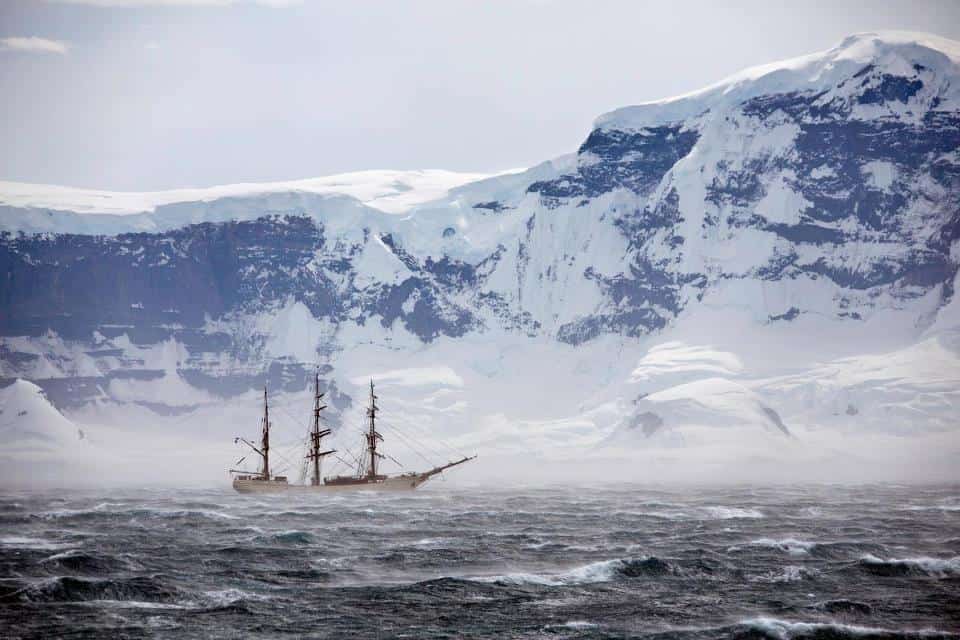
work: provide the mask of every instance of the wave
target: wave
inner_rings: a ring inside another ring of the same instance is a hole
[[[7,536],[5,537],[0,537],[0,546],[11,548],[24,549],[51,550],[64,549],[71,545],[56,542],[41,538],[37,538],[21,536]]]
[[[584,630],[598,628],[600,625],[596,623],[583,620],[572,620],[562,624],[552,625],[547,626],[547,630],[561,629]]]
[[[180,599],[182,595],[177,589],[166,585],[153,577],[137,577],[126,579],[107,579],[85,578],[64,576],[48,579],[25,587],[3,596],[0,600],[16,602],[80,602],[105,600],[116,601],[159,602],[174,602]]]
[[[228,589],[209,591],[204,591],[204,599],[215,607],[221,607],[238,604],[244,601],[253,600],[265,601],[269,599],[267,596],[256,594],[233,588]]]
[[[565,586],[606,582],[622,577],[631,578],[671,574],[675,572],[674,566],[654,556],[640,559],[614,559],[596,562],[574,568],[564,572],[555,574],[513,573],[504,575],[468,578],[466,579],[477,582],[520,585]]]
[[[713,519],[736,519],[740,518],[755,519],[765,518],[764,514],[760,511],[755,509],[719,506],[708,506],[701,509]]]
[[[290,530],[271,534],[270,536],[259,536],[257,539],[288,544],[309,544],[315,541],[315,536],[309,532],[297,530]]]
[[[929,629],[913,630],[899,630],[843,624],[832,622],[819,623],[794,622],[771,618],[760,617],[739,622],[738,626],[747,630],[748,634],[736,634],[740,636],[746,635],[751,638],[768,638],[776,640],[793,640],[829,638],[833,640],[856,639],[860,638],[883,639],[957,637],[952,634]]]
[[[524,549],[539,551],[547,553],[560,553],[568,551],[590,553],[600,551],[603,547],[596,545],[568,544],[563,542],[551,541],[550,540],[524,545]]]
[[[41,561],[44,565],[60,567],[70,572],[96,575],[131,568],[131,563],[125,560],[111,556],[94,555],[80,550],[71,550],[50,556]]]
[[[176,505],[181,508],[195,510],[220,510],[228,508],[228,505],[220,503],[197,501],[185,501],[181,502],[177,502]]]
[[[798,582],[815,579],[819,574],[815,569],[794,565],[784,566],[780,573],[769,574],[762,580],[765,581],[780,583]]]
[[[721,506],[706,506],[695,508],[691,510],[677,509],[657,510],[625,511],[614,512],[612,516],[639,516],[650,517],[668,520],[699,520],[756,519],[765,518],[764,514],[758,509]]]
[[[126,512],[119,512],[125,515],[129,515],[162,518],[195,518],[197,517],[210,519],[229,520],[240,520],[240,517],[218,511],[206,509],[190,509],[174,510],[152,509],[142,509]]]
[[[695,517],[688,512],[680,510],[672,510],[670,511],[650,511],[628,512],[620,512],[621,515],[640,516],[650,517],[667,520],[680,520],[695,519]]]
[[[207,509],[168,509],[140,508],[120,510],[110,510],[111,503],[102,503],[90,509],[61,509],[43,512],[35,516],[41,519],[48,520],[101,518],[105,516],[120,516],[127,517],[166,518],[176,519],[181,518],[198,518],[237,520],[242,518],[218,511]]]
[[[835,600],[830,600],[817,603],[811,608],[833,614],[855,614],[868,615],[872,613],[872,607],[868,604],[856,601],[844,599],[839,599]]]
[[[785,538],[780,540],[769,538],[760,538],[748,542],[745,546],[756,546],[772,548],[794,555],[804,555],[809,554],[811,550],[818,546],[816,542],[801,540],[793,538]],[[729,547],[728,551],[737,551],[741,549],[741,546]]]
[[[847,559],[858,554],[882,553],[883,547],[877,543],[849,540],[822,542],[798,539],[789,537],[780,539],[764,537],[738,544],[727,548],[727,553],[742,552],[751,547],[763,547],[778,550],[796,557],[815,556],[819,558],[836,559]]]
[[[888,577],[915,575],[925,575],[942,577],[960,575],[960,556],[955,556],[951,558],[942,558],[922,557],[894,559],[882,559],[867,553],[859,559],[859,565],[867,571],[876,575]]]
[[[238,526],[227,528],[220,530],[221,535],[239,535],[252,533],[259,535],[264,535],[265,531],[260,527],[252,525],[242,526]]]
[[[411,543],[415,546],[434,546],[442,543],[447,540],[443,538],[423,538]]]
[[[95,605],[99,607],[127,608],[140,609],[185,609],[184,605],[168,603],[130,600],[120,600],[98,599],[79,604]]]
[[[103,512],[104,511],[111,511],[117,507],[124,507],[128,505],[122,503],[118,503],[104,502],[96,505],[92,510],[93,511]]]
[[[311,567],[302,569],[279,569],[272,572],[277,576],[294,580],[315,583],[321,581],[329,581],[331,578],[331,574]]]

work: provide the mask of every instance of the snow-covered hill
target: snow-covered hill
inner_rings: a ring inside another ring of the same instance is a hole
[[[957,276],[960,259],[960,43],[923,34],[883,33],[853,35],[829,51],[749,70],[693,94],[603,114],[578,152],[523,171],[486,177],[434,172],[371,172],[298,182],[133,196],[0,183],[0,271],[5,313],[0,318],[0,365],[3,377],[34,379],[70,417],[84,423],[154,422],[160,428],[202,424],[214,431],[256,411],[256,388],[266,381],[295,414],[306,406],[308,371],[319,364],[331,391],[333,419],[346,439],[358,417],[362,383],[370,377],[382,380],[384,403],[399,421],[470,448],[507,457],[534,450],[559,459],[591,451],[603,456],[713,450],[717,459],[824,461],[825,450],[850,463],[853,450],[956,454],[958,409]]]
[[[72,445],[83,438],[82,432],[59,412],[46,398],[41,388],[30,382],[18,379],[8,386],[0,390],[0,428],[5,444],[5,452],[16,451],[42,453]]]

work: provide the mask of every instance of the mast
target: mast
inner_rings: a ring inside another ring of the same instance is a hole
[[[321,459],[325,456],[333,453],[337,450],[321,451],[321,439],[332,432],[330,429],[320,429],[320,412],[327,407],[321,404],[321,400],[324,394],[319,392],[319,375],[317,371],[315,374],[315,387],[313,417],[314,418],[313,425],[310,435],[311,441],[310,451],[306,457],[313,461],[313,471],[311,481],[312,486],[319,486],[321,483]]]
[[[267,393],[267,388],[265,384],[264,391],[264,410],[261,449],[261,453],[263,460],[263,469],[262,474],[265,480],[269,480],[270,476],[269,471],[269,430],[270,426]]]
[[[270,424],[267,388],[265,384],[263,395],[263,403],[262,432],[260,446],[259,448],[252,442],[242,437],[234,437],[235,444],[242,442],[256,453],[261,456],[263,461],[261,470],[258,474],[262,480],[271,481],[269,461],[269,434],[271,423]],[[252,472],[241,469],[232,469],[229,471],[239,473],[250,474]],[[239,466],[247,456],[243,456],[236,464]]]
[[[371,378],[370,385],[370,390],[369,405],[367,411],[367,415],[369,419],[369,430],[366,436],[368,448],[369,464],[366,475],[368,479],[375,479],[377,476],[377,460],[379,455],[376,450],[377,444],[377,440],[383,440],[382,436],[377,432],[375,427],[376,413],[378,409],[376,402],[377,397],[374,393],[374,386]]]

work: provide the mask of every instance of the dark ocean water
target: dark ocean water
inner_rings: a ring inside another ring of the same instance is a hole
[[[0,500],[0,637],[180,638],[301,638],[843,638],[960,637],[960,487],[744,488],[666,490],[647,487],[521,490],[453,489],[439,483],[408,495],[243,497],[229,491],[115,491],[96,493],[5,493]]]

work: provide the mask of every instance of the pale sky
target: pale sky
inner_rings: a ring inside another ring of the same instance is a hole
[[[559,0],[385,2],[286,0],[0,0],[0,142],[0,179],[118,190],[142,190],[311,177],[356,170],[438,168],[469,171],[489,171],[528,166],[577,149],[597,115],[615,108],[695,90],[743,68],[829,48],[851,33],[884,29],[925,31],[960,40],[960,1],[847,2],[567,2]]]

